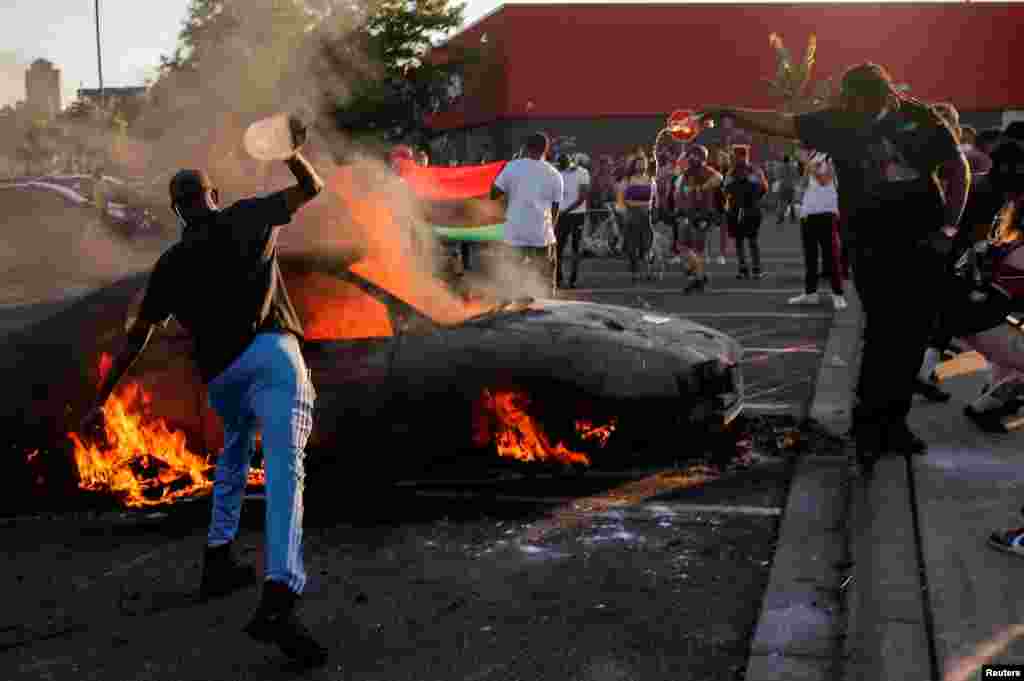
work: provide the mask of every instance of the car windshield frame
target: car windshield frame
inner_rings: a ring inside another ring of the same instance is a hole
[[[280,254],[284,266],[295,266],[335,277],[358,287],[365,293],[386,306],[392,319],[394,328],[405,334],[420,325],[408,323],[410,317],[425,321],[435,329],[448,328],[456,328],[469,324],[488,320],[504,314],[512,314],[526,311],[537,299],[531,297],[507,298],[500,299],[487,311],[466,318],[454,324],[443,324],[390,291],[355,272],[350,267],[359,261],[347,254],[292,252],[284,252]]]

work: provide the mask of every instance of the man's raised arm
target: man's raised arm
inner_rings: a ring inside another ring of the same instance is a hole
[[[747,130],[772,136],[798,140],[795,115],[771,110],[759,110],[739,108],[715,107],[703,110],[699,113],[706,118],[718,120],[725,118],[731,118],[735,120],[736,126]]]
[[[294,155],[286,160],[286,164],[297,180],[297,184],[283,191],[288,212],[293,215],[304,205],[316,197],[324,188],[325,184],[310,163],[297,150]]]

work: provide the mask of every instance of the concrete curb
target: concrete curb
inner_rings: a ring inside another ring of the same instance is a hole
[[[769,582],[752,644],[745,677],[748,681],[833,681],[842,671],[844,624],[844,586],[849,583],[845,570],[848,564],[846,485],[849,465],[846,456],[833,457],[806,455],[797,462],[783,518]],[[821,365],[809,416],[833,434],[845,434],[850,422],[850,402],[860,325],[860,307],[854,291],[849,309],[835,315]]]
[[[872,477],[865,478],[852,471],[848,476],[847,545],[852,565],[849,586],[844,595],[847,612],[846,636],[842,653],[842,679],[926,679],[932,677],[922,581],[917,556],[907,464],[904,457],[880,460],[876,465]],[[845,348],[851,358],[849,377],[851,387],[859,371],[862,319],[859,300],[853,291],[851,309],[856,303],[857,319]]]

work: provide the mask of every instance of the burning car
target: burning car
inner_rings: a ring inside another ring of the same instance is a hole
[[[442,323],[338,261],[317,256],[281,256],[281,267],[309,338],[304,352],[319,395],[307,469],[336,466],[363,479],[422,473],[446,459],[473,466],[501,460],[516,465],[618,466],[646,455],[677,460],[702,455],[702,436],[723,430],[742,410],[741,348],[736,341],[717,331],[671,315],[656,316],[631,308],[568,301],[521,299],[480,307],[456,323]],[[213,457],[223,442],[218,419],[207,404],[204,387],[190,359],[191,338],[173,322],[157,334],[108,404],[108,443],[84,443],[73,431],[82,405],[87,405],[140,301],[148,275],[141,274],[92,293],[52,317],[3,339],[8,380],[3,427],[11,434],[35,481],[117,493],[129,506],[153,505],[210,489]]]

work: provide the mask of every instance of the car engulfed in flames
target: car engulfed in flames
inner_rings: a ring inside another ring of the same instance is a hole
[[[307,485],[338,477],[315,472],[327,467],[352,480],[380,480],[429,471],[443,461],[469,467],[504,465],[580,467],[631,464],[641,457],[679,460],[703,455],[702,436],[724,430],[742,410],[741,347],[722,333],[675,316],[658,316],[630,308],[554,300],[514,300],[473,310],[457,323],[441,323],[339,262],[314,257],[281,257],[282,272],[308,334],[304,352],[318,393],[313,434],[309,444]],[[31,485],[44,478],[66,492],[69,487],[112,494],[127,506],[148,507],[208,493],[223,434],[190,358],[191,338],[173,322],[158,333],[107,406],[107,438],[93,443],[74,433],[75,420],[89,400],[141,298],[147,278],[141,274],[91,294],[56,315],[5,338],[11,394],[2,417],[24,459],[32,451]],[[249,485],[263,484],[262,468],[250,471]],[[38,452],[45,452],[48,468],[40,470]]]

